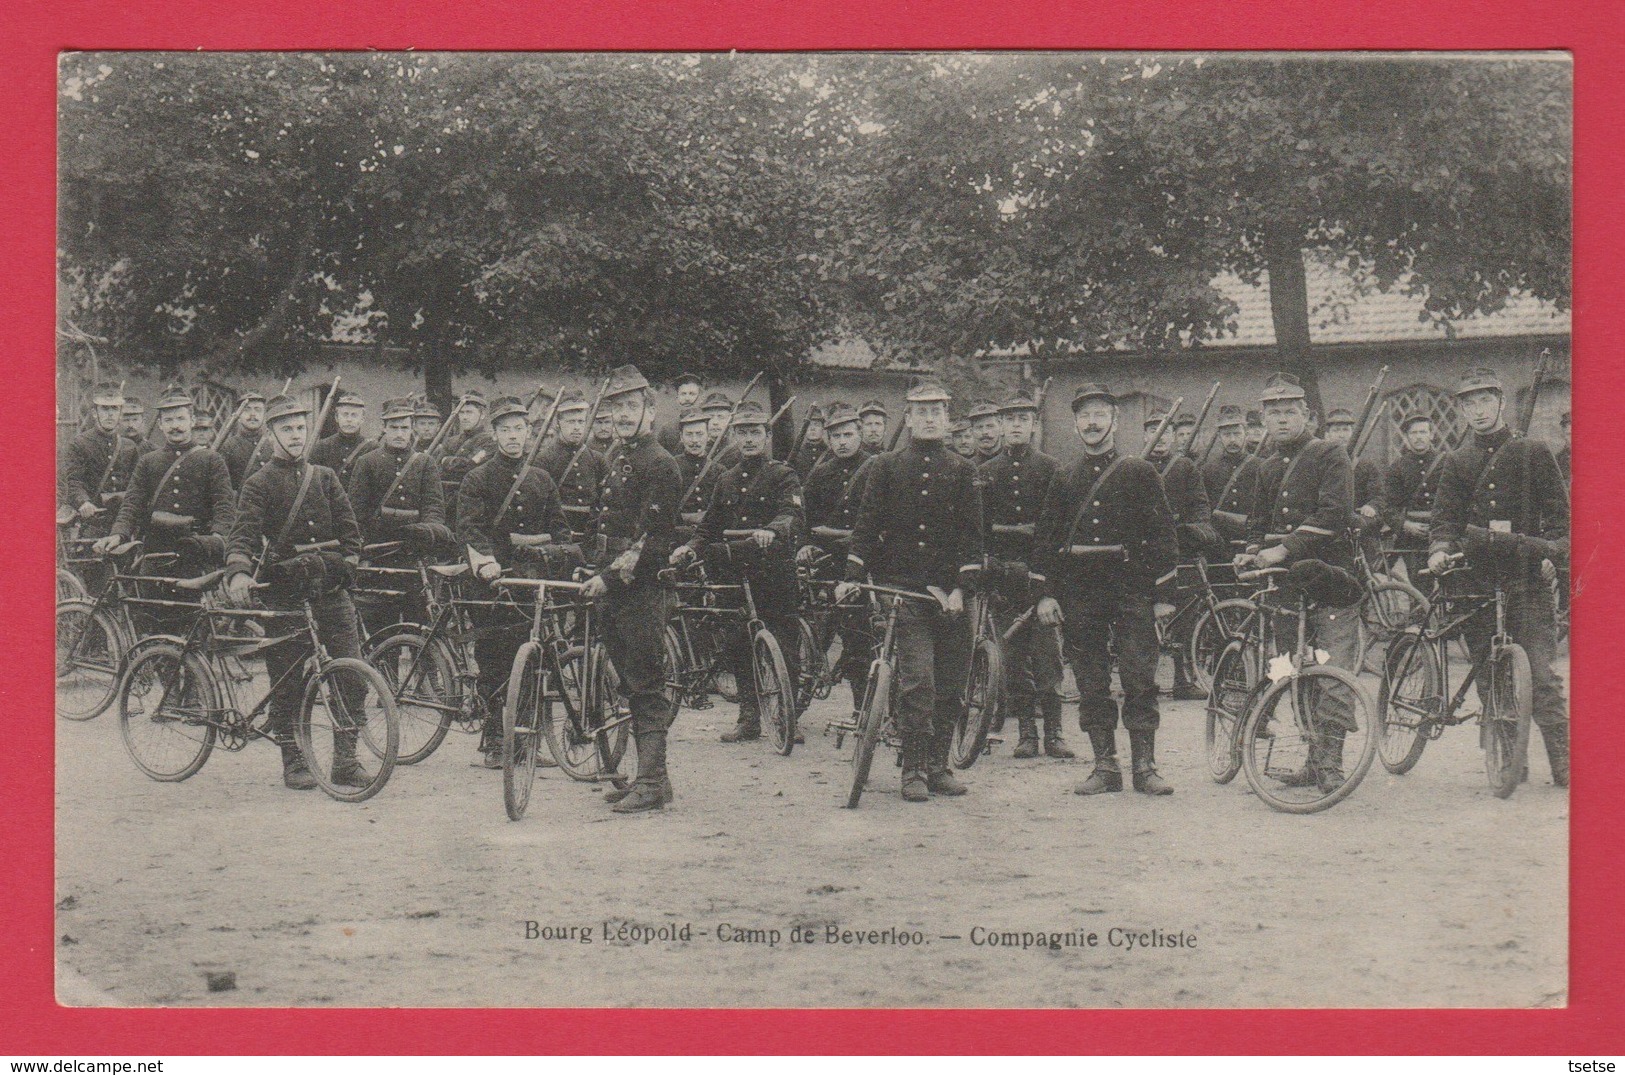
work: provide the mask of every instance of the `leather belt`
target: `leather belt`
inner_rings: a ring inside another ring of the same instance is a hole
[[[404,522],[412,522],[420,518],[421,511],[414,509],[404,509],[388,507],[382,507],[379,512],[383,517]]]
[[[169,527],[189,527],[193,525],[196,517],[189,515],[181,515],[161,510],[156,510],[151,513],[151,520],[155,525]]]
[[[992,524],[991,529],[994,534],[1013,534],[1027,536],[1033,536],[1036,528],[1032,522],[1018,524]]]
[[[1103,557],[1110,556],[1127,560],[1127,554],[1123,545],[1071,545],[1066,550],[1068,555],[1075,557]]]

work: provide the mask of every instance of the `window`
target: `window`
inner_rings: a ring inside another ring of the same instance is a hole
[[[1436,444],[1452,449],[1459,446],[1468,428],[1456,405],[1454,398],[1448,392],[1430,385],[1418,384],[1389,394],[1386,401],[1391,443],[1400,443],[1400,424],[1406,416],[1416,413],[1426,414],[1432,422]]]

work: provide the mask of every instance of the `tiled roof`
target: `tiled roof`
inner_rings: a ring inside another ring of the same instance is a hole
[[[1311,342],[1318,344],[1338,344],[1441,340],[1452,338],[1445,326],[1422,318],[1423,298],[1398,291],[1358,294],[1352,279],[1340,272],[1311,263],[1308,267]],[[1512,299],[1504,309],[1492,315],[1471,317],[1452,323],[1454,339],[1521,337],[1569,333],[1571,315],[1533,297],[1523,296]],[[1239,306],[1235,335],[1225,334],[1206,342],[1207,347],[1244,346],[1272,346],[1275,341],[1269,299],[1267,276],[1254,287],[1229,274],[1215,280],[1216,287]]]

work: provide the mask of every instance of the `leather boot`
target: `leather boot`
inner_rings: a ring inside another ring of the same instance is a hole
[[[1188,656],[1182,650],[1174,655],[1175,675],[1175,682],[1170,696],[1175,700],[1204,700],[1208,693],[1196,686],[1192,679]]]
[[[1554,785],[1560,788],[1568,788],[1570,781],[1570,758],[1569,727],[1567,723],[1539,726],[1547,753]]]
[[[1101,729],[1090,729],[1088,734],[1094,749],[1094,768],[1090,776],[1074,788],[1074,793],[1080,795],[1090,795],[1121,792],[1123,787],[1120,766],[1116,755],[1115,732]]]
[[[1156,769],[1154,754],[1155,730],[1150,730],[1130,731],[1130,739],[1132,762],[1132,783],[1135,790],[1144,794],[1161,796],[1173,794],[1174,788],[1161,778]]]
[[[496,770],[503,768],[501,744],[501,712],[488,716],[483,724],[479,746],[480,760],[472,763],[474,767]]]
[[[638,769],[637,777],[625,796],[614,802],[612,810],[617,813],[633,813],[662,809],[666,803],[665,788],[667,777],[665,765],[667,733],[662,730],[637,733]]]
[[[939,716],[933,723],[933,734],[930,757],[926,769],[926,780],[928,791],[933,794],[947,796],[959,796],[967,793],[968,787],[954,776],[949,761],[954,731],[953,723]]]
[[[1019,739],[1012,756],[1017,759],[1029,759],[1038,757],[1039,749],[1037,722],[1032,716],[1023,716],[1018,718]]]
[[[604,794],[605,801],[612,804],[620,802],[631,794],[634,784],[623,780],[621,783],[617,784]],[[662,781],[661,792],[663,804],[669,805],[675,800],[669,775]]]
[[[354,731],[334,732],[334,755],[330,772],[330,780],[335,785],[354,788],[364,788],[370,786],[375,776],[368,772],[357,759],[356,750],[359,732]]]
[[[291,790],[311,790],[317,787],[317,782],[309,770],[302,753],[292,740],[283,740],[278,743],[282,756],[284,785]]]
[[[761,737],[759,709],[754,705],[748,705],[741,700],[737,721],[735,727],[721,735],[720,740],[725,743],[732,743],[754,741]]]
[[[1322,738],[1322,747],[1318,767],[1316,785],[1323,794],[1332,794],[1345,782],[1345,776],[1342,766],[1342,757],[1346,731],[1340,727],[1327,729]]]
[[[1075,753],[1066,743],[1063,736],[1063,723],[1061,699],[1051,691],[1046,691],[1041,697],[1040,702],[1041,714],[1043,722],[1043,743],[1045,756],[1058,759],[1072,759],[1076,757]]]

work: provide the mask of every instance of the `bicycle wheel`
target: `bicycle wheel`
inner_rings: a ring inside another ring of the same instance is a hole
[[[146,639],[131,651],[125,674],[121,677],[119,695],[119,725],[125,748],[138,769],[154,780],[169,782],[183,781],[201,769],[212,751],[217,733],[211,717],[219,710],[217,689],[211,669],[196,653],[187,654],[181,640],[164,637]]]
[[[1346,798],[1363,780],[1375,755],[1374,706],[1361,683],[1349,672],[1329,665],[1310,665],[1272,684],[1255,704],[1241,730],[1240,743],[1244,771],[1254,793],[1276,811],[1305,815],[1325,810]]]
[[[77,599],[88,600],[90,596],[88,590],[79,576],[70,570],[59,567],[56,571],[56,599],[58,603],[68,600]]]
[[[415,631],[401,630],[369,638],[364,654],[368,662],[378,669],[388,684],[400,718],[400,741],[397,764],[413,765],[429,757],[443,742],[460,707],[459,681],[450,657],[439,642],[432,643]],[[363,740],[375,756],[380,756],[381,745],[368,736]]]
[[[509,820],[518,821],[523,817],[528,803],[537,765],[537,751],[542,747],[539,730],[541,701],[547,687],[540,644],[526,641],[516,654],[508,681],[506,702],[503,715],[502,752],[504,780],[504,804]]]
[[[990,729],[1000,712],[1002,697],[1002,650],[992,638],[984,638],[976,646],[972,653],[965,691],[964,701],[954,727],[950,758],[956,768],[969,769],[985,750]]]
[[[307,680],[294,731],[295,739],[316,782],[334,800],[358,803],[372,797],[387,783],[397,759],[399,747],[399,718],[390,684],[373,666],[357,658],[334,658]],[[354,785],[335,781],[350,760],[355,762],[362,737],[374,748],[376,767],[364,784]]]
[[[540,720],[542,734],[556,762],[573,779],[584,781],[596,780],[599,770],[598,752],[587,716],[590,697],[586,651],[582,646],[572,646],[556,659],[554,689],[543,696]]]
[[[1386,658],[1379,712],[1382,727],[1378,743],[1378,753],[1385,771],[1397,775],[1408,773],[1417,764],[1443,711],[1441,672],[1433,646],[1413,632],[1399,637],[1390,648]]]
[[[691,692],[685,688],[686,672],[686,663],[680,638],[675,627],[669,624],[664,628],[662,637],[663,651],[663,665],[665,681],[674,701],[679,707],[690,708],[699,708]]]
[[[1211,691],[1217,661],[1229,643],[1243,634],[1248,618],[1257,611],[1252,601],[1232,597],[1203,610],[1197,619],[1191,633],[1189,653],[1193,678],[1196,686],[1205,692]]]
[[[780,755],[787,756],[793,751],[797,711],[797,698],[777,639],[765,627],[758,630],[752,638],[752,669],[755,680],[761,725],[768,733],[772,745]]]
[[[72,599],[56,605],[56,706],[58,714],[67,720],[82,721],[96,717],[111,704],[116,694],[121,661],[130,644],[121,625],[111,613],[84,599]]]
[[[1216,783],[1225,784],[1233,780],[1243,765],[1239,736],[1259,680],[1257,650],[1238,637],[1228,644],[1217,659],[1209,688],[1206,725],[1207,762],[1210,775]]]
[[[603,645],[596,642],[588,653],[587,670],[589,689],[586,709],[597,756],[598,778],[617,775],[634,776],[636,771],[636,745],[632,735],[629,702],[622,689],[618,674]]]
[[[1532,716],[1532,682],[1529,660],[1523,648],[1515,643],[1507,643],[1491,656],[1490,663],[1490,689],[1481,723],[1481,743],[1484,749],[1486,774],[1495,797],[1506,799],[1512,795],[1521,779],[1527,759]]]
[[[798,714],[804,712],[819,693],[821,686],[823,698],[828,696],[826,658],[819,646],[812,626],[803,616],[796,618],[797,640],[796,706]]]
[[[1362,672],[1382,675],[1384,656],[1388,647],[1408,627],[1422,623],[1428,614],[1430,601],[1409,583],[1392,579],[1369,586],[1361,604],[1361,615],[1365,633],[1362,649]]]
[[[867,781],[874,756],[891,702],[893,672],[890,665],[882,662],[872,671],[857,729],[853,732],[852,780],[846,805],[850,810],[857,807]]]

